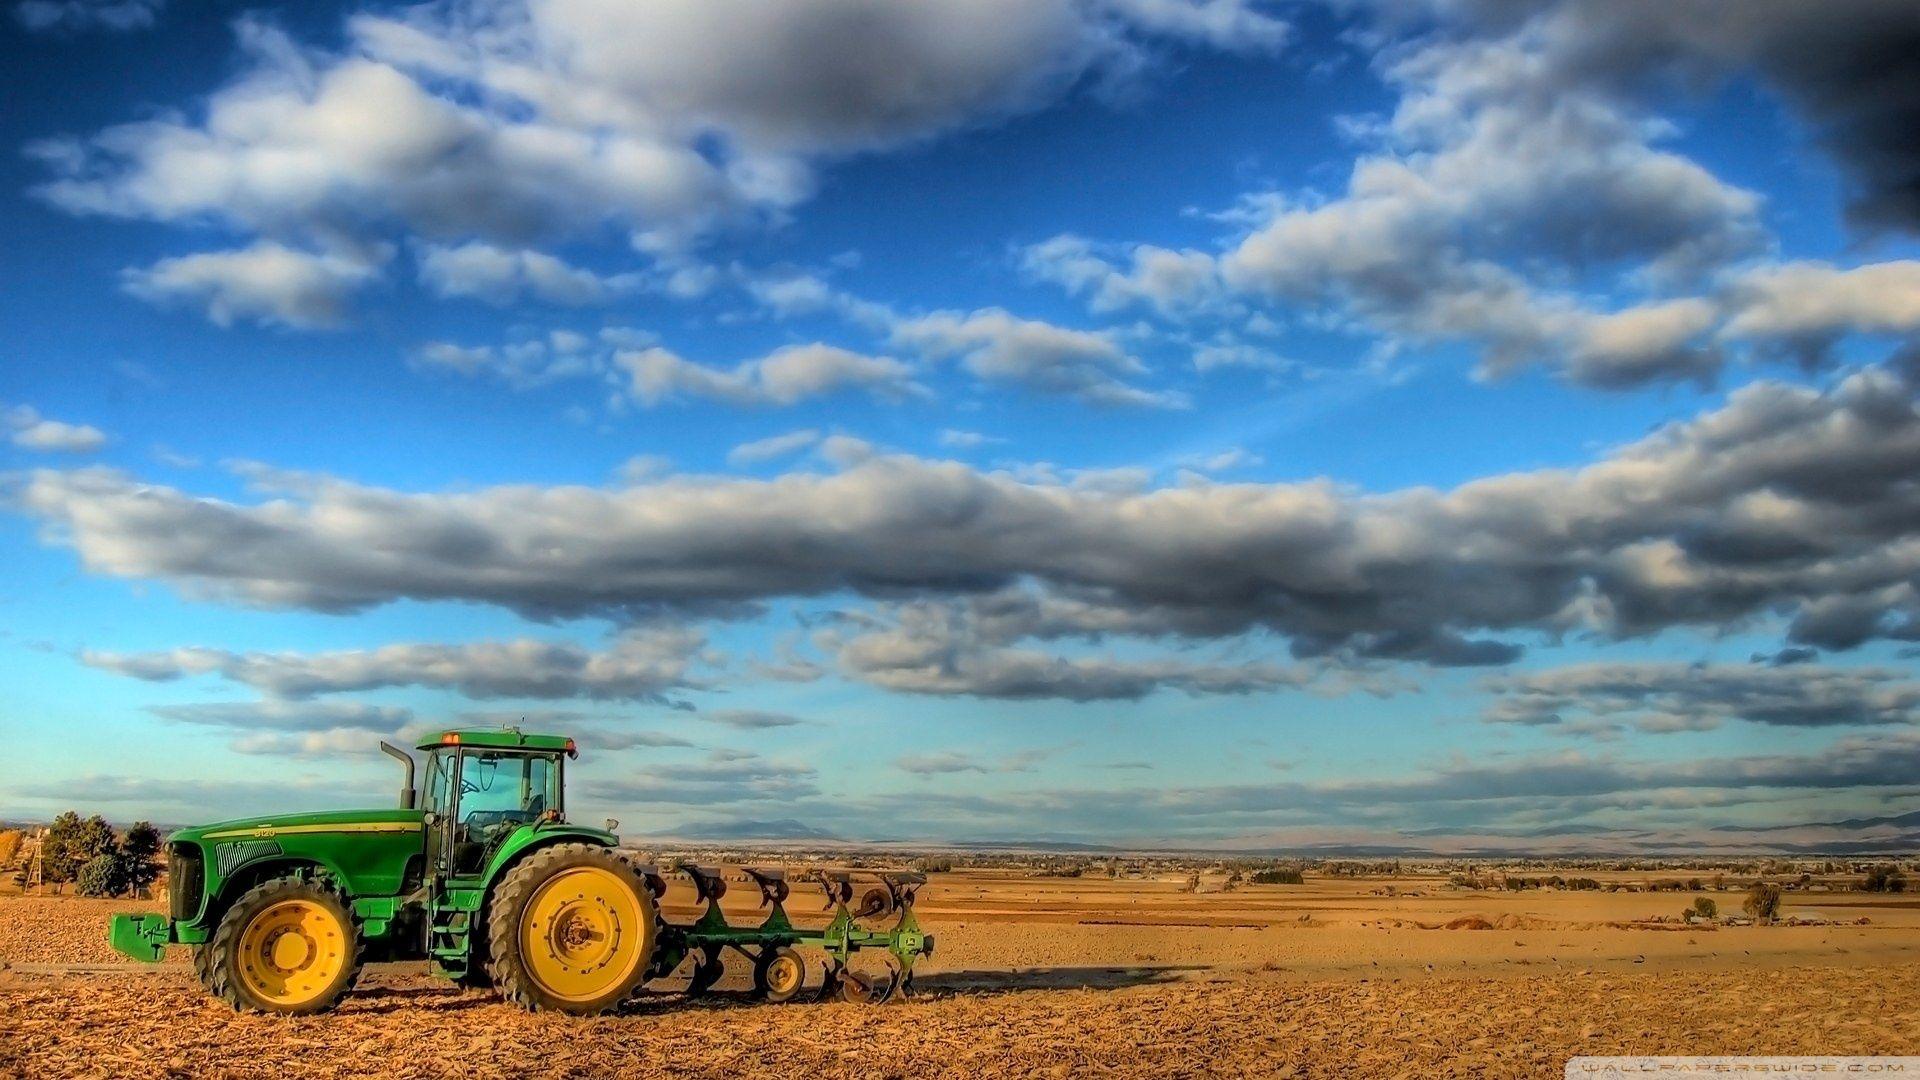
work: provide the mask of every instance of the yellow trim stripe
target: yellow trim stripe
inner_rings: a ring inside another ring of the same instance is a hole
[[[204,839],[215,840],[246,836],[262,838],[288,834],[327,833],[415,832],[422,830],[422,824],[409,822],[314,824],[282,826],[266,825],[228,830],[205,834]]]

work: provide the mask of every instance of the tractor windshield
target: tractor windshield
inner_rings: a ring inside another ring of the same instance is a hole
[[[560,811],[559,765],[555,755],[469,750],[463,752],[459,772],[460,786],[459,823],[474,833],[498,824],[534,822],[546,811]]]

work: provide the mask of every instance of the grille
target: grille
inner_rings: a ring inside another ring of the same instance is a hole
[[[190,844],[180,844],[170,848],[168,860],[168,890],[172,918],[177,921],[189,921],[198,913],[204,884],[204,867],[202,855],[198,847]]]

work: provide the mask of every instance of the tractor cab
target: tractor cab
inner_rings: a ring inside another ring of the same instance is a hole
[[[424,817],[427,866],[441,878],[471,878],[480,876],[517,828],[564,821],[564,760],[577,755],[573,739],[490,730],[445,732],[435,741],[418,746],[427,756],[418,801]]]

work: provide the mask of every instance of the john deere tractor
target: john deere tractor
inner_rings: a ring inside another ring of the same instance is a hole
[[[780,1002],[799,996],[808,979],[799,945],[825,953],[819,993],[862,1002],[883,1001],[909,984],[914,960],[933,951],[933,938],[921,932],[911,910],[922,875],[880,872],[859,887],[846,871],[818,871],[831,921],[823,928],[801,929],[787,917],[788,876],[779,868],[723,870],[682,863],[670,869],[691,879],[698,918],[680,925],[662,917],[666,875],[619,848],[615,833],[567,822],[563,801],[566,764],[578,756],[572,738],[507,731],[448,731],[417,748],[425,754],[424,780],[416,792],[413,756],[385,742],[380,749],[404,762],[405,777],[397,809],[289,814],[216,823],[178,831],[167,839],[169,915],[115,915],[108,931],[113,948],[137,960],[157,963],[168,945],[189,946],[196,975],[208,991],[240,1009],[301,1015],[329,1009],[353,986],[365,961],[425,959],[436,973],[470,986],[490,986],[521,1008],[592,1015],[614,1010],[692,959],[686,990],[704,993],[720,979],[728,950],[752,961],[755,993]],[[756,926],[731,926],[719,908],[730,878],[757,886],[765,915]],[[882,951],[884,968],[855,971],[851,960],[862,949]]]

